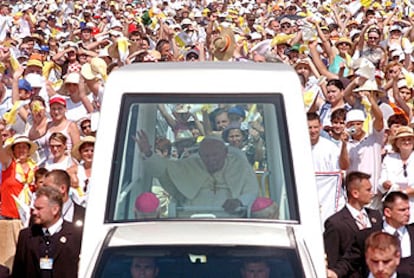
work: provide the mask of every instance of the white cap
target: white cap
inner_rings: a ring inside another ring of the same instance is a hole
[[[25,78],[30,84],[32,87],[33,88],[39,88],[43,87],[44,82],[44,78],[41,75],[33,73],[30,73],[26,75]]]
[[[355,121],[365,121],[365,117],[366,118],[363,111],[359,109],[351,109],[353,110],[349,110],[346,115],[346,120],[345,122],[347,123]]]

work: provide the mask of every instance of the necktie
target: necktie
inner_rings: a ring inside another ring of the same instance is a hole
[[[47,228],[45,232],[44,233],[45,238],[46,237],[50,237],[51,234],[50,233],[48,229]]]
[[[357,217],[357,224],[360,230],[367,228],[367,224],[365,220],[365,217],[362,211],[360,211]]]
[[[395,230],[394,234],[392,234],[400,240],[400,235],[398,231],[399,230]]]

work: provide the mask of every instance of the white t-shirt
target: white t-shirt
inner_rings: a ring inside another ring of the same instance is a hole
[[[311,147],[312,149],[312,153],[313,161],[315,172],[334,172],[340,170],[339,163],[339,158],[340,150],[336,144],[327,139],[323,137],[319,137],[319,139],[317,143]]]
[[[378,181],[380,177],[381,167],[381,154],[384,131],[376,131],[374,128],[370,134],[360,141],[351,140],[347,145],[350,161],[350,166],[348,170],[348,173],[352,171],[360,171],[371,175],[370,181],[372,185],[372,193],[377,194]]]
[[[412,152],[406,163],[405,171],[403,165],[403,161],[402,161],[399,153],[390,153],[385,156],[382,163],[381,174],[378,185],[378,190],[383,193],[387,192],[383,187],[383,183],[386,181],[391,181],[393,185],[390,189],[390,191],[401,190],[405,190],[410,187],[414,187],[414,155]],[[414,197],[409,197],[410,209],[410,218],[409,223],[414,223]],[[406,173],[406,177],[404,173],[404,172]]]
[[[81,101],[77,103],[74,103],[70,98],[66,98],[66,104],[67,110],[66,115],[67,119],[72,120],[70,121],[76,122],[80,119],[87,116],[89,114],[88,113],[85,107]],[[93,100],[92,94],[91,93],[88,97],[92,104]]]

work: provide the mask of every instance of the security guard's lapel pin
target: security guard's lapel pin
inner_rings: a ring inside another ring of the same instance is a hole
[[[374,225],[377,221],[376,218],[372,217],[371,220],[371,221]]]
[[[60,242],[64,244],[66,243],[67,239],[65,236],[63,236],[60,238]]]
[[[79,227],[83,226],[83,222],[81,220],[77,220],[75,223],[75,225]]]

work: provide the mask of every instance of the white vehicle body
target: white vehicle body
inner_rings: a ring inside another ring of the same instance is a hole
[[[90,195],[86,215],[82,247],[79,277],[106,277],[99,265],[104,260],[112,260],[105,253],[108,249],[132,251],[131,247],[142,248],[152,248],[151,254],[159,255],[164,245],[169,251],[174,246],[178,248],[189,247],[235,247],[256,249],[269,248],[269,253],[281,255],[274,248],[293,251],[301,265],[298,274],[290,274],[286,277],[326,277],[322,233],[319,217],[319,208],[308,134],[299,79],[291,68],[282,64],[244,63],[164,63],[132,65],[111,73],[105,89],[95,149]],[[268,177],[260,175],[261,194],[273,199],[280,205],[280,219],[261,219],[251,218],[249,213],[243,217],[216,217],[215,212],[192,214],[196,218],[178,216],[170,202],[168,215],[160,219],[135,219],[133,215],[135,195],[152,188],[144,188],[154,180],[147,176],[138,148],[132,138],[136,130],[144,129],[148,134],[150,140],[154,140],[156,129],[156,105],[160,103],[170,104],[189,103],[194,107],[204,103],[219,103],[243,104],[255,102],[257,98],[257,105],[263,108],[261,112],[265,129],[263,136],[266,141],[266,168],[262,171],[256,171],[257,175],[267,173]],[[234,250],[240,258],[244,251]]]

